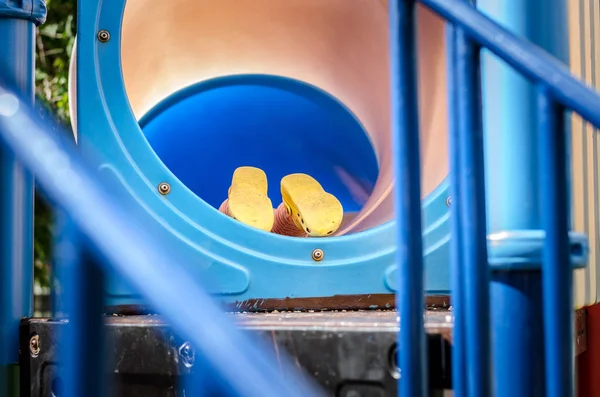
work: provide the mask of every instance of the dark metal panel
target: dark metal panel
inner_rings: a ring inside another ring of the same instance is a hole
[[[315,378],[331,396],[359,397],[364,396],[395,396],[397,392],[396,338],[398,325],[396,312],[373,311],[302,313],[288,312],[276,313],[238,313],[230,315],[243,329],[263,335],[278,356],[288,352],[298,367],[304,369],[303,376]],[[106,316],[106,325],[108,366],[107,378],[115,383],[110,396],[145,397],[168,397],[183,396],[182,380],[195,370],[195,353],[192,345],[175,334],[172,328],[156,315],[138,316]],[[21,327],[21,377],[22,396],[30,397],[60,396],[62,367],[57,361],[57,333],[66,326],[64,321],[43,319],[23,320]],[[428,312],[426,320],[430,389],[450,388],[450,343],[451,319],[448,312]],[[94,359],[81,351],[83,362]],[[230,369],[235,371],[235,362]],[[282,369],[281,376],[286,376]]]
[[[297,366],[304,369],[303,376],[315,378],[331,396],[361,397],[366,396],[395,396],[397,392],[396,334],[398,330],[397,311],[341,311],[322,312],[229,313],[230,317],[244,329],[262,334],[277,355],[289,352]],[[106,326],[108,366],[107,375],[114,384],[110,396],[174,397],[182,395],[179,384],[196,369],[194,347],[178,336],[158,315],[120,316],[114,315],[105,317]],[[21,390],[24,397],[60,396],[62,368],[57,361],[57,332],[65,325],[65,321],[46,319],[23,320],[20,331],[21,371]],[[425,328],[427,333],[428,375],[431,395],[452,387],[451,376],[451,350],[453,320],[449,310],[426,311]],[[584,309],[575,313],[575,326],[577,354],[584,352],[587,346],[586,314]],[[82,350],[83,362],[95,359]]]

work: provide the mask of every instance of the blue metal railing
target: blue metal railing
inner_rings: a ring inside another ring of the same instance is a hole
[[[600,96],[571,76],[566,67],[541,49],[517,37],[475,9],[467,0],[418,0],[448,21],[449,97],[450,164],[453,202],[452,281],[455,322],[453,357],[453,385],[457,396],[493,396],[492,387],[489,270],[487,266],[480,60],[480,48],[487,48],[538,86],[538,125],[540,169],[544,170],[539,182],[545,239],[541,276],[543,281],[543,335],[545,349],[523,366],[545,365],[545,389],[548,396],[573,396],[572,337],[572,269],[570,265],[568,228],[566,142],[564,109],[573,110],[598,128],[600,124]],[[422,276],[410,267],[421,270],[421,262],[408,260],[419,256],[419,243],[406,244],[411,240],[401,232],[408,222],[399,211],[399,251],[413,249],[411,253],[400,252],[399,259],[401,285],[407,289],[398,294],[398,304],[401,318],[413,318],[415,307],[421,304]],[[393,73],[414,81],[415,58],[412,52],[416,38],[412,27],[416,18],[413,0],[390,2],[392,39],[405,34],[392,45],[394,59],[405,50],[411,64],[395,61]],[[405,155],[407,146],[418,153],[418,145],[411,136],[417,128],[402,122],[406,114],[418,114],[416,95],[406,88],[394,86],[393,111],[398,113],[395,155]],[[418,183],[398,178],[397,208],[414,206],[419,190]],[[413,393],[422,391],[425,375],[417,371],[400,380],[400,395],[418,395]],[[400,364],[423,368],[424,355],[413,349],[399,350]],[[417,324],[401,331],[399,342],[410,343],[405,332],[411,336],[414,344],[423,335]],[[526,395],[527,385],[512,384],[502,389],[510,396]],[[406,161],[397,164],[397,175],[409,174],[419,162],[418,157],[410,164]],[[526,336],[516,334],[499,336],[516,344],[531,342],[519,340]],[[496,363],[495,372],[510,375],[509,362]],[[509,382],[513,379],[502,379],[497,382]],[[409,109],[398,109],[406,105]]]
[[[216,307],[198,281],[189,279],[176,253],[166,251],[151,233],[152,227],[127,216],[127,212],[86,167],[69,145],[50,133],[19,94],[1,90],[0,95],[0,135],[5,146],[36,176],[39,184],[60,210],[57,258],[70,321],[64,345],[66,396],[100,396],[105,390],[102,369],[101,297],[103,268],[111,266],[143,294],[197,350],[197,366],[211,376],[211,386],[219,386],[223,395],[258,396],[314,396],[319,391],[293,375],[281,380],[280,371],[261,344],[235,328]],[[545,365],[547,395],[564,397],[572,395],[571,280],[568,239],[564,109],[572,109],[600,129],[600,97],[569,74],[568,69],[546,53],[512,34],[462,0],[419,0],[423,4],[449,21],[448,38],[450,124],[450,155],[453,203],[452,210],[453,228],[452,255],[454,315],[454,386],[456,396],[492,396],[489,296],[489,271],[487,265],[479,50],[486,48],[538,85],[540,167],[545,170],[540,185],[546,235],[543,270]],[[416,83],[415,0],[389,1],[392,51],[394,144],[397,185],[399,292],[397,297],[401,321],[399,360],[401,369],[400,390],[401,396],[427,396],[423,318],[423,274],[421,229],[417,87]],[[84,347],[90,356],[89,336],[94,337],[94,367],[77,365],[75,353]],[[287,360],[280,360],[286,374],[294,373]],[[517,383],[510,396],[521,395]]]
[[[454,312],[462,313],[465,303],[462,279],[463,272],[461,268],[462,253],[461,253],[463,233],[459,222],[451,221],[451,256],[450,260],[451,268],[452,304]],[[453,368],[466,368],[464,348],[466,344],[465,325],[461,316],[455,317],[453,332],[454,345],[452,355],[452,362]],[[453,168],[460,164],[460,145],[458,139],[458,125],[456,117],[451,117],[448,126],[450,154],[449,162],[454,167],[450,170],[451,175],[457,175],[457,170]],[[456,31],[452,25],[447,25],[445,38],[447,42],[446,49],[448,76],[454,76],[456,63]],[[449,114],[455,114],[457,101],[457,83],[454,78],[450,78],[447,83],[448,93],[447,97]],[[453,391],[458,396],[465,396],[465,378],[464,371],[453,371]],[[450,195],[455,198],[463,196],[458,178],[453,177],[450,187]],[[451,205],[451,219],[459,219],[460,211],[458,205]]]
[[[416,3],[411,1],[390,2],[389,16],[391,28],[390,34],[392,69],[392,128],[394,159],[394,167],[396,171],[396,183],[400,188],[395,189],[398,243],[397,254],[398,271],[397,306],[400,312],[400,326],[403,331],[399,334],[398,345],[400,346],[399,363],[402,379],[410,379],[410,382],[400,381],[400,394],[406,396],[425,396],[427,389],[427,379],[425,357],[425,337],[423,319],[424,295],[422,234],[421,227],[420,157],[418,108],[416,49],[415,34],[416,30],[415,9]]]

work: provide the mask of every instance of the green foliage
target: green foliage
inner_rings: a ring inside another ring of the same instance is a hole
[[[46,23],[39,28],[36,43],[37,64],[36,75],[37,92],[40,99],[50,107],[61,120],[68,121],[69,116],[68,105],[68,76],[70,55],[75,41],[75,0],[47,0],[48,16]]]
[[[76,0],[46,0],[48,11],[48,17],[46,23],[38,28],[38,34],[36,38],[36,89],[39,101],[49,108],[51,112],[57,116],[60,123],[69,128],[68,76],[70,55],[75,41],[76,25]],[[50,267],[53,230],[53,218],[51,208],[40,196],[36,194],[35,213],[35,233],[34,248],[35,262],[34,275],[37,282],[42,286],[50,286]]]
[[[40,196],[36,195],[35,210],[34,249],[34,279],[43,287],[49,287],[51,280],[50,276],[51,258],[51,250],[53,238],[53,216],[50,206]]]

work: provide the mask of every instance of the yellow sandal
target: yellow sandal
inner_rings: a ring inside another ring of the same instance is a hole
[[[245,166],[239,167],[234,171],[231,185],[228,192],[228,210],[230,216],[239,221],[247,225],[266,231],[271,231],[274,220],[274,213],[272,203],[267,194],[267,178],[265,172],[258,168]]]
[[[341,204],[337,198],[331,194],[326,192],[322,187],[315,179],[308,175],[299,173],[285,176],[281,181],[281,191],[284,204],[288,213],[292,218],[295,224],[300,230],[304,230],[310,237],[322,237],[332,235],[340,226],[343,216],[343,209]]]

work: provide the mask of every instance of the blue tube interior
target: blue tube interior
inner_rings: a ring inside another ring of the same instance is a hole
[[[361,187],[362,191],[370,194],[376,182],[379,171],[376,155],[366,132],[354,115],[338,101],[320,89],[292,79],[268,75],[235,75],[208,80],[183,89],[161,102],[139,121],[144,134],[155,151],[169,169],[198,196],[217,209],[226,197],[233,171],[240,166],[253,166],[261,168],[266,172],[269,182],[269,195],[275,207],[281,202],[279,181],[286,175],[292,173],[306,173],[318,180],[326,190],[338,197],[347,212],[359,211],[364,201],[351,192],[351,188],[340,174],[345,174]]]

